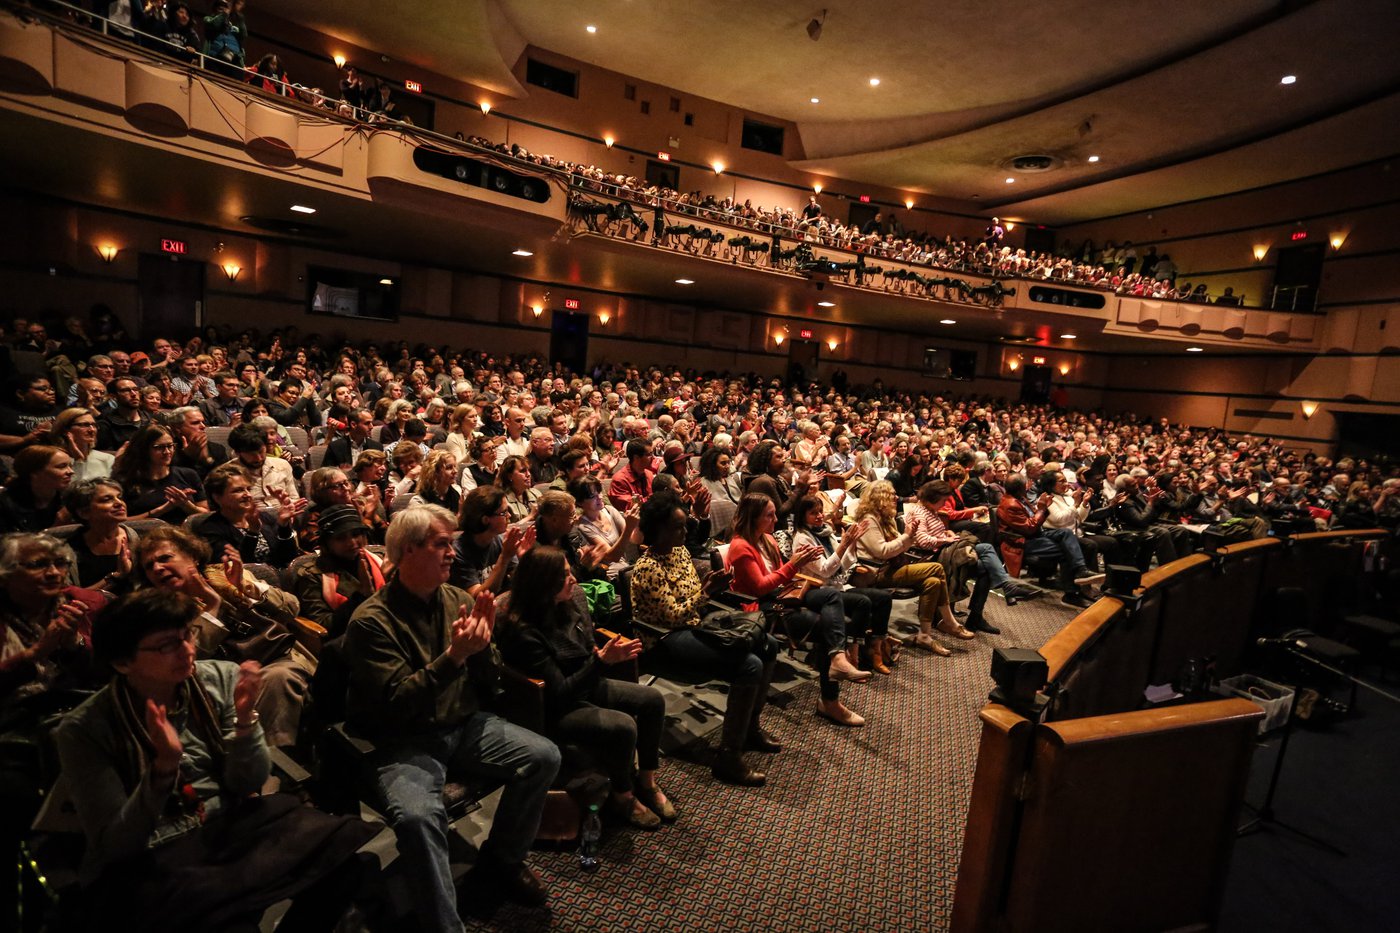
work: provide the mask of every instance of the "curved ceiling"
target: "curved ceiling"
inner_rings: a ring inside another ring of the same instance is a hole
[[[277,12],[298,22],[451,76],[506,93],[529,94],[510,74],[524,48],[533,46],[762,115],[796,121],[806,158],[794,168],[1017,212],[1047,223],[1063,223],[1164,203],[1151,179],[1168,169],[1184,197],[1201,197],[1309,173],[1308,164],[1333,167],[1400,152],[1389,119],[1400,84],[1400,23],[1393,0],[1191,0],[1155,6],[1124,0],[1073,0],[1008,7],[979,0],[773,0],[761,4],[742,0],[596,0],[584,5],[529,0],[419,0],[410,16],[377,0],[283,0]],[[1056,168],[1036,175],[1006,170],[1010,158],[1031,153],[1054,156]],[[1247,150],[1226,176],[1216,173],[1220,155]],[[819,41],[808,38],[807,25],[824,14]],[[1285,74],[1298,75],[1296,84],[1280,85]],[[1320,143],[1316,127],[1333,127]]]

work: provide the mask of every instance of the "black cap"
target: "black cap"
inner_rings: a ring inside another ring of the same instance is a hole
[[[349,505],[338,504],[327,507],[323,510],[318,521],[318,528],[321,536],[328,537],[344,533],[359,532],[368,533],[369,529],[357,509]]]

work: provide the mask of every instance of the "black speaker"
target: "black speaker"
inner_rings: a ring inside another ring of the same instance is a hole
[[[1102,586],[1103,592],[1111,595],[1132,596],[1134,592],[1141,584],[1142,572],[1135,567],[1124,565],[1108,565],[1105,570],[1106,578]]]
[[[991,699],[1018,710],[1035,705],[1036,695],[1045,684],[1048,676],[1048,662],[1037,650],[1022,648],[998,648],[994,650],[990,675],[997,685],[990,695]]]

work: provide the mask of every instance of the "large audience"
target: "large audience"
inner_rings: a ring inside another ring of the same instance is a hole
[[[1394,464],[1297,452],[1265,439],[1135,417],[852,383],[839,369],[826,384],[597,362],[588,373],[486,350],[330,341],[288,328],[265,334],[210,328],[188,340],[135,341],[107,309],[56,321],[17,320],[1,346],[15,375],[0,406],[0,627],[4,733],[35,753],[5,759],[7,827],[21,836],[55,775],[37,742],[49,735],[86,838],[82,880],[100,895],[83,902],[144,917],[157,905],[192,924],[253,912],[290,896],[298,924],[323,929],[372,884],[373,867],[353,854],[370,829],[271,790],[273,750],[318,769],[325,731],[338,727],[375,747],[363,760],[365,794],[394,830],[418,920],[425,929],[459,929],[441,791],[450,771],[491,778],[507,788],[468,884],[530,904],[547,897],[526,856],[567,749],[586,748],[609,786],[599,806],[620,826],[651,831],[677,818],[658,751],[665,710],[662,694],[626,675],[642,662],[691,681],[728,680],[728,707],[710,764],[715,778],[741,788],[764,783],[759,754],[781,766],[781,743],[764,728],[763,711],[783,642],[802,648],[819,684],[816,712],[831,728],[860,728],[859,685],[896,674],[914,648],[933,660],[1015,622],[999,605],[1047,597],[1086,607],[1109,564],[1149,567],[1219,543],[1308,530],[1400,525],[1400,473]],[[530,729],[497,687],[508,675],[538,681],[539,716]],[[890,625],[892,600],[913,598],[918,632],[905,635]],[[352,779],[321,766],[322,788]],[[238,864],[216,885],[207,866]],[[227,833],[190,833],[213,820]]]
[[[861,273],[855,283],[867,284],[865,261],[881,259],[940,270],[1006,278],[1056,282],[1133,297],[1239,306],[1247,299],[1229,287],[1213,297],[1205,283],[1178,282],[1178,268],[1170,256],[1149,245],[1140,256],[1134,243],[1063,242],[1055,251],[1036,251],[1003,243],[1010,227],[994,217],[981,238],[938,234],[905,226],[892,208],[861,224],[840,221],[812,194],[804,206],[755,207],[750,200],[707,194],[698,189],[683,192],[626,174],[530,151],[521,146],[458,133],[457,137],[473,146],[566,174],[575,189],[609,194],[656,210],[657,221],[651,233],[656,241],[677,247],[677,240],[664,239],[663,211],[752,230],[756,233],[850,251],[861,260]],[[153,49],[226,73],[260,90],[356,121],[413,123],[394,97],[394,85],[367,75],[349,62],[337,70],[334,91],[294,81],[274,52],[254,59],[248,55],[249,37],[244,0],[215,0],[208,15],[196,15],[184,0],[151,0],[141,4],[113,3],[97,12],[107,17],[116,36],[128,36]],[[768,245],[738,235],[731,245],[767,251]],[[640,226],[647,223],[639,214],[624,215]],[[887,276],[886,287],[906,279]],[[630,235],[626,224],[612,229]]]

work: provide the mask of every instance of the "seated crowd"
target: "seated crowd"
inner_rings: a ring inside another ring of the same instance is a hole
[[[983,238],[946,236],[906,227],[893,212],[879,212],[864,224],[845,223],[825,212],[815,194],[801,207],[755,207],[750,200],[679,191],[625,174],[530,151],[520,146],[458,133],[457,138],[474,146],[568,175],[574,188],[601,192],[665,211],[752,229],[768,236],[782,236],[868,256],[955,272],[1067,284],[1110,291],[1126,296],[1205,303],[1212,301],[1206,284],[1177,283],[1177,267],[1170,257],[1149,246],[1140,261],[1135,244],[1107,242],[1099,249],[1091,239],[1076,247],[1067,241],[1052,253],[1002,245],[1007,229],[994,217]],[[94,11],[110,20],[112,35],[130,36],[159,51],[193,60],[203,54],[210,68],[225,71],[268,93],[295,99],[305,105],[360,122],[413,123],[394,100],[392,84],[363,75],[352,63],[340,67],[335,93],[293,82],[275,53],[267,53],[250,66],[247,54],[248,28],[244,12],[246,0],[214,0],[207,16],[196,16],[184,0],[151,0],[143,4],[103,3]],[[1216,304],[1241,306],[1245,297],[1228,287],[1213,299]],[[663,225],[657,222],[653,234],[660,238]]]
[[[70,317],[55,340],[42,322],[19,321],[3,349],[32,368],[12,381],[0,407],[0,634],[0,719],[8,747],[34,750],[4,758],[6,828],[22,837],[54,777],[41,743],[51,741],[87,841],[80,874],[94,905],[172,928],[230,921],[291,898],[285,929],[329,929],[375,873],[355,852],[374,831],[358,819],[321,812],[269,783],[272,752],[315,766],[322,734],[335,725],[369,743],[362,786],[395,833],[416,916],[424,930],[460,930],[442,790],[452,773],[505,784],[488,840],[466,883],[528,904],[544,903],[545,889],[526,861],[551,785],[580,748],[609,780],[606,809],[621,824],[650,831],[678,817],[662,786],[663,694],[635,681],[639,661],[692,680],[727,680],[728,705],[711,766],[715,778],[742,787],[765,782],[752,754],[782,751],[762,718],[782,639],[803,644],[819,685],[816,714],[840,728],[865,724],[846,700],[875,677],[891,677],[905,646],[938,657],[1005,624],[988,597],[1010,604],[1055,590],[1073,608],[1087,605],[1107,563],[1165,564],[1204,544],[1303,530],[1400,525],[1400,473],[1394,465],[1289,452],[1267,440],[1122,416],[865,386],[784,385],[779,379],[599,364],[585,374],[525,358],[423,346],[328,343],[290,328],[262,337],[212,328],[180,345],[163,337],[139,348],[101,308],[90,325]],[[511,676],[536,680],[541,717],[528,729],[500,689]],[[907,638],[890,625],[893,599],[914,598],[918,632]]]

